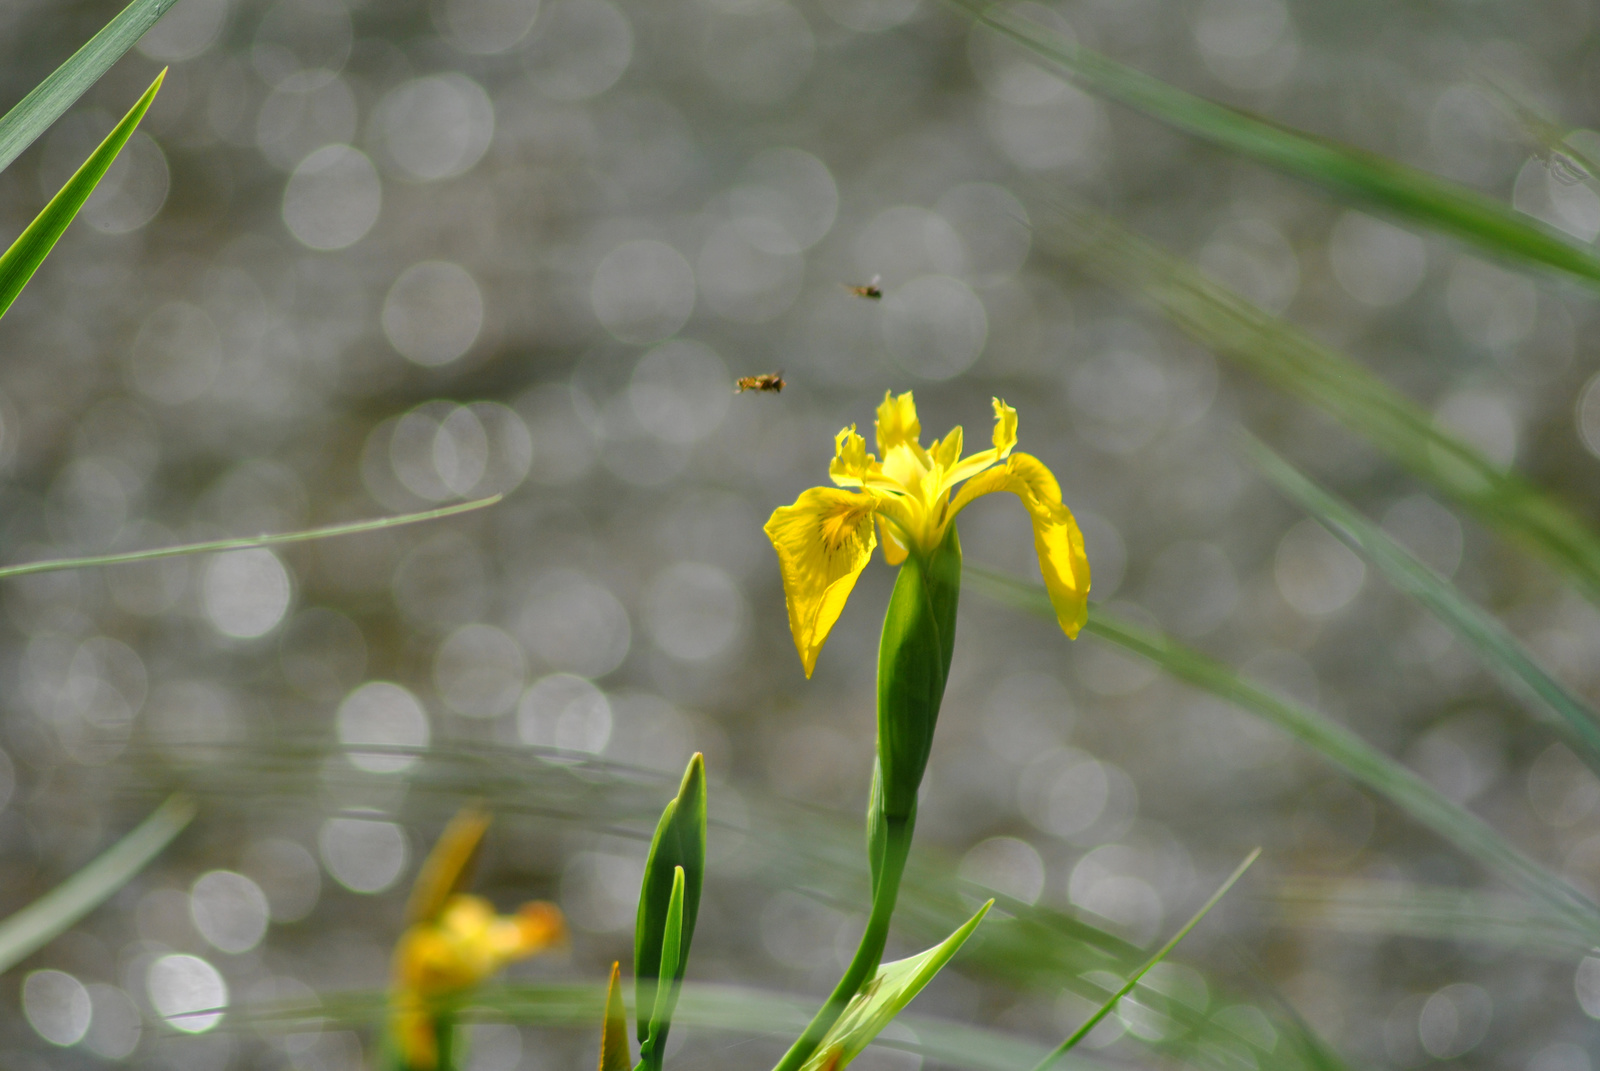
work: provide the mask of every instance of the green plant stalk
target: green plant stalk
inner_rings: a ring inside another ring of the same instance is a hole
[[[1261,854],[1262,849],[1257,846],[1179,931],[1172,936],[1154,955],[1143,964],[1082,1024],[1059,1046],[1035,1066],[1034,1071],[1045,1071],[1070,1051],[1128,995],[1148,972],[1168,956],[1183,939],[1225,896]]]
[[[956,527],[951,523],[942,545],[930,550],[917,548],[902,563],[885,617],[879,652],[877,761],[868,812],[867,844],[871,876],[872,903],[866,928],[851,961],[832,993],[774,1070],[795,1071],[805,1063],[862,986],[873,977],[880,964],[913,835],[918,791],[927,763],[953,651],[961,575],[961,549]]]

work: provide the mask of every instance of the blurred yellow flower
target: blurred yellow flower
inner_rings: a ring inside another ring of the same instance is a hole
[[[803,492],[794,504],[776,509],[764,528],[779,556],[793,637],[807,676],[882,532],[886,561],[897,566],[911,553],[926,554],[941,545],[956,515],[977,497],[1000,490],[1017,494],[1030,514],[1043,577],[1061,628],[1074,638],[1086,619],[1090,574],[1080,532],[1053,475],[1036,457],[1014,452],[1018,424],[1016,411],[998,398],[992,399],[996,420],[991,448],[962,458],[962,429],[958,427],[926,448],[920,444],[920,426],[911,392],[894,397],[889,392],[877,410],[876,437],[881,463],[852,425],[838,433],[829,474],[836,488],[816,487]]]
[[[471,864],[489,820],[485,813],[472,808],[461,812],[445,831],[419,873],[408,909],[408,927],[397,943],[394,953],[390,1016],[391,1040],[407,1071],[434,1071],[439,1065],[439,1034],[435,1008],[439,1000],[475,987],[509,963],[565,942],[566,930],[562,914],[552,903],[527,902],[514,915],[499,915],[486,899],[460,891],[470,877]]]

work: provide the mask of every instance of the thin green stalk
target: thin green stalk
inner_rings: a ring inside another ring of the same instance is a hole
[[[873,976],[881,962],[912,838],[914,816],[902,819],[884,819],[881,863],[873,869],[877,877],[872,906],[867,924],[852,960],[827,1000],[776,1066],[773,1071],[797,1071],[811,1055],[864,983]]]
[[[431,510],[383,518],[334,525],[294,532],[206,541],[131,552],[76,558],[42,560],[0,568],[0,580],[39,573],[146,561],[179,556],[294,543],[379,530],[447,517],[491,506],[501,501],[503,495],[497,494],[484,498]]]
[[[1136,970],[1108,1000],[1059,1046],[1035,1066],[1034,1071],[1045,1071],[1077,1045],[1095,1026],[1099,1024],[1151,969],[1167,957],[1177,945],[1225,896],[1261,854],[1262,848],[1256,847],[1186,924],[1148,960]]]

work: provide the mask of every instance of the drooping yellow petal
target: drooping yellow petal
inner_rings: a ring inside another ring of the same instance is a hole
[[[864,438],[858,434],[854,424],[836,434],[834,460],[830,463],[829,474],[834,483],[842,487],[862,487],[871,474],[876,459],[866,451]]]
[[[877,409],[876,436],[878,453],[886,457],[894,446],[910,445],[920,452],[920,427],[912,392],[907,392],[896,397],[887,391],[884,400]]]
[[[1090,572],[1081,535],[1071,511],[1062,503],[1059,485],[1046,466],[1032,455],[1012,453],[1005,466],[992,468],[967,481],[952,503],[949,515],[951,519],[977,497],[1003,489],[1019,496],[1030,514],[1042,576],[1061,627],[1069,638],[1075,638],[1087,618],[1087,597],[1090,586]]]
[[[764,527],[779,557],[792,634],[807,677],[812,674],[817,656],[876,544],[873,519],[878,503],[872,494],[820,487],[804,491],[794,504],[775,510]]]

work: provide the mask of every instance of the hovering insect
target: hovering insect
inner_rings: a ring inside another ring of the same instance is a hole
[[[747,390],[776,393],[781,392],[786,385],[782,371],[778,372],[741,377],[736,381],[736,393],[742,393]]]
[[[883,295],[880,285],[882,278],[881,274],[875,274],[868,284],[862,285],[847,285],[847,289],[857,297],[873,300],[880,300]]]

